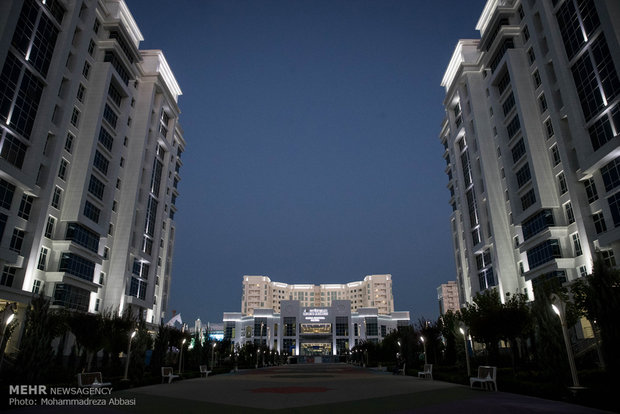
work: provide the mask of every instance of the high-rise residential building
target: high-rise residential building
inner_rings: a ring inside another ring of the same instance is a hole
[[[294,300],[299,301],[301,306],[331,306],[331,302],[335,300],[350,300],[351,311],[367,307],[377,308],[379,314],[389,314],[394,312],[394,302],[392,292],[392,285],[391,274],[371,275],[365,277],[363,281],[357,281],[344,284],[323,284],[319,285],[305,284],[289,284],[277,282],[272,282],[267,276],[244,276],[241,309],[243,315],[252,315],[255,309],[272,309],[276,312],[280,312],[281,308],[280,301],[285,300]]]
[[[181,157],[185,143],[178,121],[180,88],[161,50],[139,50],[142,35],[123,0],[8,0],[0,2],[0,282],[0,303],[17,303],[20,311],[35,293],[50,297],[54,306],[95,313],[108,309],[119,312],[129,308],[148,322],[159,323],[165,314],[169,295],[175,229],[174,218]],[[16,315],[23,320],[23,311]]]
[[[440,315],[444,314],[448,311],[457,312],[460,308],[458,286],[455,281],[449,281],[446,283],[440,285],[437,289],[437,295]]]
[[[616,267],[620,246],[620,3],[616,0],[488,0],[476,27],[480,32],[480,39],[459,41],[442,81],[446,91],[445,105],[446,113],[440,135],[444,150],[452,210],[450,220],[461,303],[470,302],[475,293],[496,286],[503,298],[513,293],[526,293],[533,300],[532,284],[551,279],[564,283],[591,272],[594,252],[599,251],[608,264]]]

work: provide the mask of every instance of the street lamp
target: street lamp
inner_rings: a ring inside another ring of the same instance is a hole
[[[571,344],[569,339],[566,321],[566,303],[556,294],[551,294],[550,298],[552,303],[551,306],[553,310],[558,316],[560,319],[565,344],[568,356],[571,373],[572,377],[573,385],[573,389],[581,388],[579,382],[575,362]]]
[[[0,350],[1,354],[0,359],[0,370],[4,359],[4,339],[6,330],[8,326],[13,320],[15,316],[14,312],[15,308],[15,304],[10,304],[12,305],[7,305],[2,313],[2,320],[6,317],[6,321],[0,326],[1,331],[0,336]],[[8,310],[10,313],[8,317],[5,316]]]
[[[257,369],[258,367],[258,365],[260,353],[261,352],[260,349],[257,349],[256,362],[255,368]]]
[[[179,361],[179,368],[178,370],[180,375],[182,371],[182,365],[183,351],[184,345],[186,342],[186,338],[184,338],[181,344],[180,354]]]
[[[420,339],[423,344],[424,354],[424,363],[427,364],[427,356],[426,347],[425,338],[422,336],[420,336]]]
[[[127,381],[128,379],[128,373],[130,358],[131,348],[131,344],[133,339],[136,335],[138,330],[134,330],[131,334],[129,338],[128,345],[127,357],[125,367],[124,376],[122,380],[123,381]]]
[[[214,350],[216,346],[216,344],[214,341],[212,344],[212,359],[211,363],[212,362],[211,367],[212,371],[214,368]]]
[[[467,329],[463,323],[459,329],[459,330],[463,336],[464,340],[465,352],[466,358],[467,374],[469,378],[471,375],[471,370],[470,366],[469,353],[467,340],[466,329]]]

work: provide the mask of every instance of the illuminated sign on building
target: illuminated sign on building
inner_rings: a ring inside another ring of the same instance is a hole
[[[328,310],[329,309],[319,308],[313,308],[309,309],[304,309],[304,310],[302,314],[306,320],[310,321],[311,322],[319,322],[325,320],[325,317],[329,315]]]

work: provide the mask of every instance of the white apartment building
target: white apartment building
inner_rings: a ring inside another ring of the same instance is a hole
[[[377,308],[379,314],[389,314],[394,312],[394,302],[392,292],[392,284],[391,275],[385,274],[383,275],[367,275],[363,281],[357,281],[344,284],[323,284],[319,285],[307,284],[289,284],[271,281],[269,277],[263,276],[244,276],[241,309],[243,315],[252,315],[255,309],[264,308],[272,309],[276,312],[281,312],[281,300],[298,300],[301,306],[313,307],[330,306],[333,300],[349,300],[351,305],[351,311],[355,312],[359,309],[368,307]]]
[[[174,218],[181,158],[185,143],[178,121],[180,88],[162,52],[158,50],[139,50],[142,35],[123,0],[8,0],[0,2],[0,298],[0,308],[8,303],[18,303],[18,319],[23,320],[23,308],[35,293],[51,297],[53,306],[94,313],[109,309],[119,312],[129,308],[148,322],[158,324],[165,315],[169,294],[175,229]]]
[[[437,289],[437,295],[439,307],[439,311],[440,315],[444,314],[448,311],[457,312],[460,308],[459,295],[458,286],[456,281],[447,281],[449,282],[440,285]]]
[[[502,298],[515,293],[525,293],[533,300],[532,283],[550,279],[565,283],[591,272],[594,251],[599,251],[610,265],[615,266],[620,247],[620,5],[617,0],[488,0],[476,27],[480,32],[480,39],[459,41],[441,83],[447,92],[444,104],[447,113],[440,133],[453,212],[450,218],[461,304],[469,302],[476,293],[497,286]]]

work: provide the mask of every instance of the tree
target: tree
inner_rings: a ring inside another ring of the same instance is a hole
[[[501,320],[500,313],[502,306],[498,292],[494,289],[488,289],[481,293],[477,293],[472,303],[461,309],[462,320],[467,326],[472,337],[478,342],[485,344],[487,351],[487,362],[497,365],[499,354],[499,349],[498,344],[501,337],[501,330],[500,332]]]
[[[103,348],[103,341],[104,337],[103,326],[103,319],[101,315],[97,314],[92,314],[80,312],[71,312],[67,314],[66,321],[69,328],[76,338],[77,350],[78,355],[82,355],[82,352],[86,352],[86,371],[90,372],[93,358],[98,351]]]
[[[445,341],[445,347],[444,362],[449,365],[454,365],[457,360],[457,335],[460,313],[449,310],[437,320],[437,325],[441,334]]]
[[[31,301],[26,310],[25,327],[20,349],[16,359],[16,365],[19,369],[16,375],[21,383],[35,384],[44,382],[49,376],[53,361],[53,350],[52,343],[53,339],[61,333],[63,329],[62,319],[58,312],[49,309],[50,302],[42,296],[36,296]]]
[[[516,371],[518,363],[520,359],[520,348],[521,339],[524,339],[532,330],[532,320],[530,310],[528,305],[527,296],[522,294],[517,294],[510,297],[501,308],[500,315],[501,324],[499,328],[501,337],[510,343],[513,367],[513,371]]]
[[[593,273],[574,282],[571,288],[575,304],[579,311],[591,322],[593,327],[597,327],[600,331],[602,353],[607,372],[617,373],[620,368],[620,357],[617,351],[620,341],[620,324],[617,319],[620,312],[620,272],[609,267],[598,253],[593,265]]]

